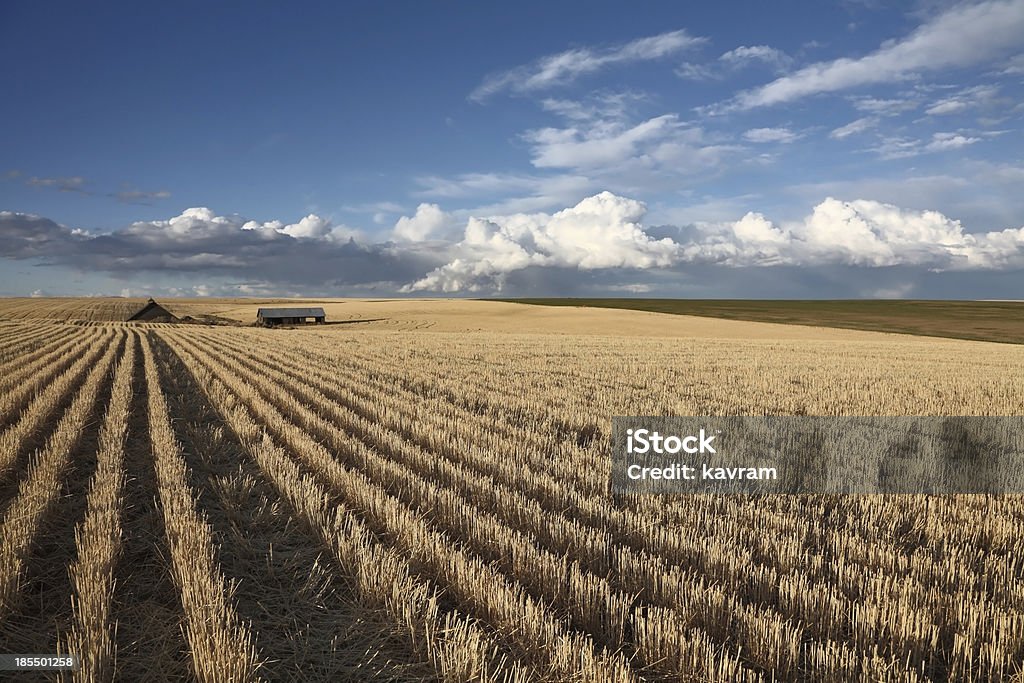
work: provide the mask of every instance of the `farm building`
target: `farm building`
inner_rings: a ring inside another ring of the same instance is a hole
[[[325,323],[325,313],[322,307],[311,307],[309,308],[259,308],[257,314],[257,321],[262,324],[271,326],[282,324],[303,324],[311,319],[315,323]]]
[[[165,308],[150,298],[143,307],[127,319],[129,321],[154,321],[173,322],[178,318]]]

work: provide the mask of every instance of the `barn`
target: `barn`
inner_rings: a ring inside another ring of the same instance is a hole
[[[271,326],[285,324],[303,324],[311,320],[315,323],[321,324],[325,322],[325,313],[322,307],[312,307],[308,308],[259,308],[257,314],[257,320],[260,324]]]
[[[129,321],[153,321],[172,322],[177,320],[177,317],[150,297],[143,307],[127,319]]]

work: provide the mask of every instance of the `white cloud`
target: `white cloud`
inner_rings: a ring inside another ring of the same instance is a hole
[[[880,158],[889,160],[914,157],[922,153],[923,149],[922,141],[916,139],[890,136],[882,137],[881,142],[876,146],[869,149],[869,151],[875,152]]]
[[[926,153],[937,153],[959,149],[980,142],[982,138],[966,136],[960,133],[950,132],[937,132],[927,141],[912,138],[890,137],[884,137],[879,145],[870,149],[884,159],[897,159],[914,157]]]
[[[262,222],[244,219],[238,216],[219,216],[206,206],[185,209],[180,215],[170,219],[136,222],[121,232],[153,240],[171,240],[184,243],[199,240],[223,239],[241,231],[258,236],[265,240],[272,240],[285,236],[304,241],[341,241],[360,236],[359,231],[341,224],[335,224],[330,220],[315,214],[310,214],[296,222],[289,224],[276,220]]]
[[[914,109],[920,105],[917,97],[894,98],[888,99],[876,98],[868,96],[850,98],[854,107],[860,111],[878,116],[895,116]]]
[[[451,217],[440,209],[437,204],[421,203],[412,217],[402,216],[394,225],[393,234],[398,239],[413,242],[418,242],[438,237],[453,223]]]
[[[331,232],[332,226],[330,221],[314,214],[309,214],[297,223],[288,225],[278,229],[278,231],[296,238],[322,238],[326,236]]]
[[[756,45],[754,46],[741,46],[728,51],[719,56],[717,60],[708,63],[686,62],[681,63],[675,70],[676,75],[686,80],[701,81],[716,79],[722,79],[743,68],[758,64],[764,64],[778,71],[783,71],[792,64],[792,58],[782,51],[766,45]]]
[[[684,30],[677,30],[635,40],[606,48],[582,47],[543,57],[532,64],[515,68],[489,76],[470,94],[470,99],[481,101],[504,90],[521,93],[535,91],[570,82],[580,76],[598,71],[610,65],[655,60],[703,44],[707,39],[690,35]]]
[[[939,100],[926,109],[926,114],[933,116],[956,114],[977,107],[989,105],[995,99],[999,91],[998,86],[990,85],[981,85],[964,89],[949,97]]]
[[[1024,228],[985,233],[967,233],[959,222],[935,211],[913,211],[871,200],[842,201],[828,198],[813,208],[812,214],[801,221],[777,227],[761,214],[750,213],[735,223],[702,226],[702,235],[684,248],[686,259],[692,261],[710,261],[732,266],[807,265],[837,264],[866,267],[915,266],[938,270],[988,269],[1024,266]]]
[[[923,24],[904,39],[885,42],[875,52],[860,58],[844,58],[813,64],[758,88],[741,93],[728,108],[746,109],[784,103],[814,94],[833,92],[870,84],[891,82],[908,78],[920,72],[970,66],[995,59],[1024,43],[1024,0],[989,0],[981,3],[956,5]]]
[[[647,209],[641,202],[602,192],[554,214],[520,214],[486,219],[472,218],[467,223],[463,240],[454,249],[455,259],[406,287],[405,291],[434,290],[449,292],[468,290],[474,291],[488,285],[500,285],[506,274],[532,266],[575,268],[582,270],[613,268],[647,268],[668,266],[676,260],[679,246],[670,239],[655,240],[645,233],[639,223]]]
[[[764,45],[740,46],[721,55],[719,59],[725,62],[739,65],[754,62],[761,62],[777,68],[784,68],[792,62],[791,58],[780,50]]]
[[[932,152],[954,150],[980,142],[982,138],[973,137],[969,137],[956,133],[935,133],[931,142],[924,146],[924,150]]]
[[[367,291],[406,291],[472,291],[516,282],[513,274],[529,269],[556,269],[568,276],[581,270],[597,281],[614,275],[614,284],[630,286],[685,274],[688,265],[740,267],[908,267],[935,271],[1024,269],[1024,227],[972,233],[945,212],[904,208],[873,200],[840,201],[831,197],[821,202],[803,219],[777,222],[754,210],[735,220],[644,228],[647,206],[633,199],[603,191],[559,212],[478,215],[465,221],[459,237],[433,239],[435,228],[446,215],[437,205],[424,204],[409,220],[407,235],[432,239],[371,244],[338,239],[339,227],[314,216],[293,223],[248,221],[237,216],[220,216],[205,207],[193,208],[167,220],[134,223],[123,230],[91,233],[66,227],[39,216],[0,210],[0,256],[95,272],[178,276],[191,284],[193,295],[204,295],[202,284],[226,277],[251,283],[274,283],[274,290],[339,291],[362,287]],[[1023,177],[1018,167],[991,166],[987,177],[976,164],[968,166],[994,184],[1016,188]],[[952,132],[937,140],[946,144],[962,144]],[[889,288],[898,282],[884,280],[872,285]],[[744,210],[758,197],[748,197],[740,203]],[[1009,224],[1001,217],[989,223],[999,227]],[[1019,213],[1007,219],[1018,226]],[[204,293],[220,293],[218,284]],[[913,193],[913,183],[900,190]]]
[[[587,121],[591,120],[595,117],[596,113],[592,107],[585,106],[582,102],[571,100],[555,98],[544,98],[540,104],[543,109],[558,115],[570,121]]]
[[[530,130],[522,135],[531,148],[531,163],[539,169],[568,169],[580,176],[602,179],[604,186],[614,183],[619,188],[632,188],[664,186],[668,180],[697,173],[710,174],[720,170],[726,158],[742,148],[706,140],[704,130],[681,121],[676,114],[667,114],[636,122],[619,119],[601,119],[560,128],[552,127]]]
[[[793,142],[803,136],[788,129],[789,128],[781,127],[774,128],[768,127],[747,130],[743,135],[746,140],[756,143],[780,143],[785,144]]]
[[[843,139],[850,136],[862,133],[873,128],[878,125],[879,121],[878,117],[862,117],[850,122],[831,131],[829,137],[836,139]]]
[[[630,127],[625,127],[620,124],[608,122],[588,129],[574,127],[566,128],[544,128],[529,131],[522,137],[533,146],[532,164],[539,168],[600,168],[634,157],[641,145],[661,140],[683,126],[675,114],[667,114],[649,119]]]
[[[604,191],[556,214],[524,214],[468,220],[462,241],[453,247],[451,261],[402,288],[407,292],[427,290],[453,292],[500,288],[507,275],[531,267],[580,269],[659,269],[700,263],[739,267],[842,265],[873,268],[911,265],[936,271],[1024,268],[1024,228],[984,233],[967,233],[960,222],[935,211],[915,211],[871,200],[841,201],[830,197],[819,203],[805,219],[777,225],[760,213],[750,212],[734,222],[700,223],[679,232],[678,239],[652,237],[640,224],[647,210],[642,203]]]
[[[950,98],[941,100],[930,107],[926,110],[926,114],[934,116],[937,115],[947,115],[961,112],[971,107],[970,103],[958,98]]]
[[[1019,75],[1024,74],[1024,53],[1015,56],[1006,62],[1001,72],[1003,75]]]
[[[599,90],[584,101],[554,98],[546,98],[541,101],[542,108],[561,117],[570,122],[578,124],[590,124],[603,121],[626,121],[635,104],[648,100],[648,96],[642,93],[631,91],[615,91]]]
[[[721,75],[719,71],[706,64],[691,62],[682,62],[675,70],[676,75],[686,80],[697,81],[703,81],[717,78]]]

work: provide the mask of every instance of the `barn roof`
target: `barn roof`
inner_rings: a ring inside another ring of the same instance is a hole
[[[322,307],[312,307],[308,308],[258,308],[257,317],[266,318],[289,318],[312,317],[326,317]]]
[[[154,300],[151,297],[144,306],[127,318],[128,321],[147,320],[158,317],[162,318],[166,318],[170,320],[178,320],[173,314]]]

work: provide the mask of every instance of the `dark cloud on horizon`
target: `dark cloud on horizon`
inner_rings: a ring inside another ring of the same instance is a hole
[[[353,238],[332,240],[296,238],[270,228],[241,229],[241,222],[194,224],[179,233],[168,226],[138,222],[123,230],[101,234],[69,229],[47,218],[0,211],[0,256],[13,259],[34,259],[44,264],[69,267],[82,271],[99,271],[126,277],[150,274],[182,274],[275,283],[285,288],[361,285],[371,283],[394,282],[394,288],[443,263],[443,257],[431,256],[429,250],[396,250],[385,244],[362,245]]]

